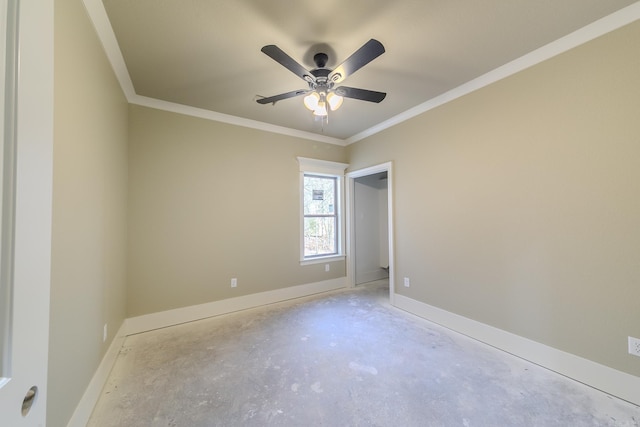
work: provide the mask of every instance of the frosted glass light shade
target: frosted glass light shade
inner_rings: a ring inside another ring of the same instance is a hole
[[[328,114],[326,106],[326,102],[322,101],[320,101],[314,111],[314,115],[319,116],[327,116]]]
[[[315,111],[318,106],[318,101],[319,103],[320,98],[319,94],[317,92],[313,92],[308,95],[304,97],[304,103],[305,107],[312,111]]]
[[[339,95],[337,95],[333,92],[330,92],[327,96],[327,101],[329,105],[331,110],[334,111],[338,109],[342,104],[343,102],[343,97]]]

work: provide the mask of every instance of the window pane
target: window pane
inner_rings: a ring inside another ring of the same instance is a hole
[[[333,215],[335,210],[335,200],[336,178],[330,177],[322,177],[305,175],[304,180],[304,215],[312,214]]]
[[[335,217],[304,217],[304,240],[305,244],[304,253],[305,257],[320,255],[328,255],[337,253],[336,242]]]

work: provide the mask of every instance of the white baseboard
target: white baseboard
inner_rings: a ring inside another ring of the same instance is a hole
[[[511,333],[438,308],[396,293],[394,306],[452,330],[563,375],[609,394],[640,406],[640,377],[625,373],[580,357],[548,346]]]
[[[125,319],[89,384],[66,427],[85,427],[99,398],[103,388],[116,361],[117,357],[127,335],[138,333],[187,322],[279,302],[343,288],[347,287],[347,281],[346,277],[334,279],[275,290],[192,306]]]
[[[232,298],[149,314],[127,319],[125,331],[126,335],[130,335],[179,324],[242,310],[315,294],[339,289],[347,286],[346,276],[335,279],[295,286]]]
[[[85,427],[100,396],[103,388],[114,365],[125,338],[125,323],[124,321],[116,334],[83,395],[66,427]]]

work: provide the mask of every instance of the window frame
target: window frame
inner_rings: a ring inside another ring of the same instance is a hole
[[[340,217],[338,209],[340,205],[338,199],[339,194],[338,187],[339,178],[331,175],[323,175],[315,173],[303,173],[303,180],[303,235],[306,230],[307,220],[312,218],[321,219],[328,218],[333,220],[333,235],[332,237],[334,252],[309,255],[304,255],[305,260],[315,259],[316,258],[337,256],[340,255],[340,249],[338,244],[339,240],[339,233]],[[326,180],[331,182],[333,188],[332,207],[331,212],[323,213],[309,213],[305,211],[304,201],[307,196],[305,189],[306,185],[304,183],[309,178]],[[303,253],[307,248],[306,241],[303,248]]]
[[[344,259],[345,242],[344,199],[344,171],[350,165],[342,163],[323,160],[298,157],[300,176],[299,183],[300,205],[299,203],[300,229],[300,261],[301,265],[306,265]],[[334,211],[336,224],[335,225],[335,241],[336,253],[323,255],[319,255],[305,256],[305,242],[304,227],[305,223],[304,198],[304,186],[305,176],[312,176],[332,178],[335,179],[335,202]]]

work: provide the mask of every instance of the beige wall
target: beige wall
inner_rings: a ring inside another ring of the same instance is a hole
[[[638,376],[639,361],[626,353],[626,335],[639,336],[640,254],[640,167],[640,79],[640,24],[632,25],[346,148],[248,129],[127,104],[107,62],[80,0],[58,0],[55,4],[55,120],[53,228],[48,426],[65,426],[124,317],[128,317],[345,276],[345,262],[334,262],[327,274],[323,265],[299,266],[299,181],[297,156],[352,163],[351,170],[394,160],[394,192],[396,283],[410,276],[412,288],[397,287],[404,295]],[[102,324],[109,323],[110,338],[102,344]],[[236,290],[229,287],[231,276],[239,278]]]
[[[130,106],[130,149],[128,317],[345,276],[345,261],[332,263],[330,272],[324,272],[324,264],[299,266],[299,168],[296,157],[301,156],[341,162],[347,160],[345,147],[299,139],[166,112],[138,106]],[[238,278],[238,288],[230,288],[231,277]]]
[[[627,335],[640,337],[640,257],[640,23],[636,23],[348,147],[352,170],[392,160],[394,164],[396,284],[405,276],[411,277],[411,288],[396,287],[403,295],[514,333],[634,375],[640,375],[640,359],[627,354]]]
[[[52,265],[48,408],[48,425],[54,427],[66,425],[125,315],[126,247],[127,131],[128,109],[127,104],[80,0],[55,0],[54,172],[53,181]],[[102,340],[103,326],[107,322],[110,331],[106,344]]]

